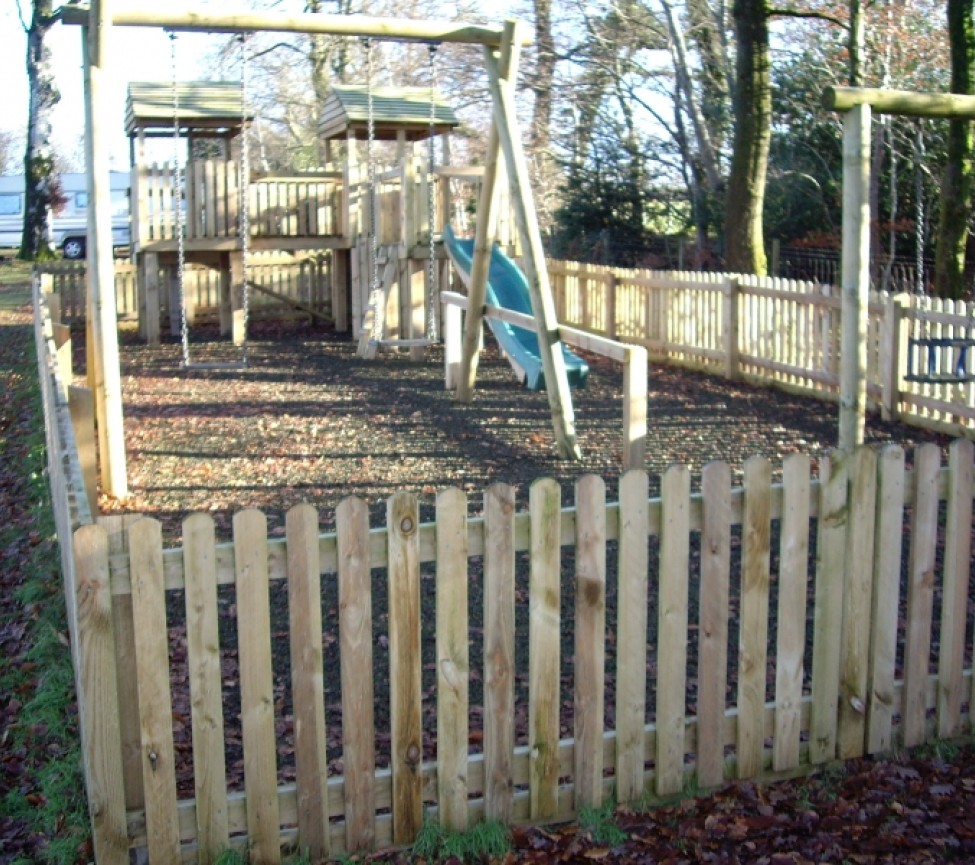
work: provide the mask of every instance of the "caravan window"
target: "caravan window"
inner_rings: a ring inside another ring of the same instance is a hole
[[[21,194],[0,194],[0,216],[19,216],[22,212]]]
[[[83,211],[87,209],[88,205],[88,192],[77,192],[74,197],[75,199],[75,209],[79,211]]]

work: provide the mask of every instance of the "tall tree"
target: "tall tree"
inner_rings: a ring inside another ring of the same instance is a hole
[[[935,259],[935,293],[940,296],[961,299],[968,294],[965,282],[965,253],[969,231],[968,222],[975,190],[975,166],[973,162],[973,137],[971,120],[951,120],[949,126],[947,159],[942,190]],[[951,53],[951,90],[955,93],[972,95],[975,72],[975,25],[973,21],[973,0],[948,0],[947,7],[948,30]]]
[[[734,98],[735,127],[732,159],[725,213],[726,263],[731,271],[765,275],[766,259],[763,242],[762,220],[770,138],[771,108],[769,32],[769,9],[767,0],[735,0],[733,8],[737,41],[736,75]]]
[[[21,15],[22,23],[27,34],[27,51],[26,60],[29,88],[29,108],[24,161],[25,191],[25,214],[21,246],[19,256],[27,261],[52,256],[49,242],[49,214],[64,204],[56,172],[52,136],[52,116],[54,107],[60,98],[54,79],[50,49],[46,42],[46,36],[54,21],[52,13],[52,0],[33,0],[31,22],[28,26]]]

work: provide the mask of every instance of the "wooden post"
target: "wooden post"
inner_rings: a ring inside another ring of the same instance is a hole
[[[142,257],[142,283],[144,287],[144,302],[142,308],[142,328],[144,337],[150,346],[158,346],[160,342],[160,302],[159,261],[157,253],[145,253]]]
[[[458,387],[461,373],[462,349],[462,331],[463,325],[461,308],[453,303],[443,305],[443,331],[445,375],[445,389],[451,390]]]
[[[97,458],[95,424],[95,409],[92,391],[84,387],[68,386],[69,409],[76,443],[89,510],[93,516],[98,514],[97,493]]]
[[[244,285],[245,275],[243,263],[243,254],[239,252],[230,252],[230,274],[229,278],[230,314],[232,341],[234,345],[242,345],[246,336],[243,305]],[[221,307],[221,321],[223,321],[224,309],[222,302]]]
[[[869,105],[857,105],[844,114],[843,149],[843,230],[841,290],[842,294],[841,338],[840,401],[838,447],[849,452],[863,442],[866,402],[867,341],[870,244],[870,206],[869,202],[871,109]]]
[[[644,469],[646,461],[647,417],[647,367],[648,359],[647,350],[641,346],[628,346],[625,353],[623,399],[624,403],[623,416],[623,470]]]
[[[740,377],[739,320],[739,306],[740,286],[737,279],[730,279],[724,283],[724,318],[723,327],[725,339],[725,375],[728,380],[734,381]]]
[[[83,59],[85,74],[85,116],[88,196],[92,205],[89,209],[87,254],[88,318],[92,322],[96,380],[94,388],[101,460],[101,478],[104,491],[117,498],[124,498],[128,492],[126,473],[126,450],[124,436],[112,240],[108,147],[108,130],[112,122],[102,84],[108,79],[108,41],[111,29],[110,0],[94,0],[90,8],[87,25],[82,29]]]
[[[331,268],[330,281],[332,312],[335,329],[337,333],[347,333],[350,329],[348,300],[349,280],[350,250],[343,249],[333,251],[331,258]]]
[[[909,298],[906,293],[899,293],[890,296],[886,305],[881,342],[881,361],[882,389],[881,412],[884,421],[895,421],[899,419],[900,411],[900,384],[904,376],[907,357],[907,331],[905,325],[904,312]]]
[[[531,192],[527,161],[520,141],[514,97],[514,86],[520,26],[515,20],[505,24],[503,58],[508,60],[506,70],[489,50],[485,54],[493,106],[494,127],[505,157],[516,221],[523,250],[522,260],[538,330],[537,335],[556,441],[560,456],[569,459],[581,459],[581,453],[576,437],[571,396],[539,226]]]

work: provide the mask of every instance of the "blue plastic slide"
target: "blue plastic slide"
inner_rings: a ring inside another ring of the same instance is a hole
[[[545,387],[537,336],[534,332],[493,318],[486,319],[504,353],[527,387],[533,390],[539,390]],[[532,309],[527,279],[519,267],[495,245],[493,249],[490,263],[486,299],[487,304],[505,308],[532,316]],[[443,239],[453,263],[467,276],[471,273],[474,239],[458,239],[449,225],[444,230]],[[585,361],[563,345],[562,350],[570,386],[581,387],[588,381],[589,369]]]

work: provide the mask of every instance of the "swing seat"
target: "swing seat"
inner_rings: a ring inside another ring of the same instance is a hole
[[[242,360],[237,362],[193,362],[181,364],[182,369],[189,371],[207,371],[230,370],[242,370],[248,368],[248,364]]]
[[[907,373],[904,378],[909,382],[935,384],[962,384],[975,381],[975,370],[968,372],[966,362],[969,349],[975,348],[975,337],[919,337],[908,339]],[[957,356],[952,359],[951,354],[953,349],[957,349]]]

